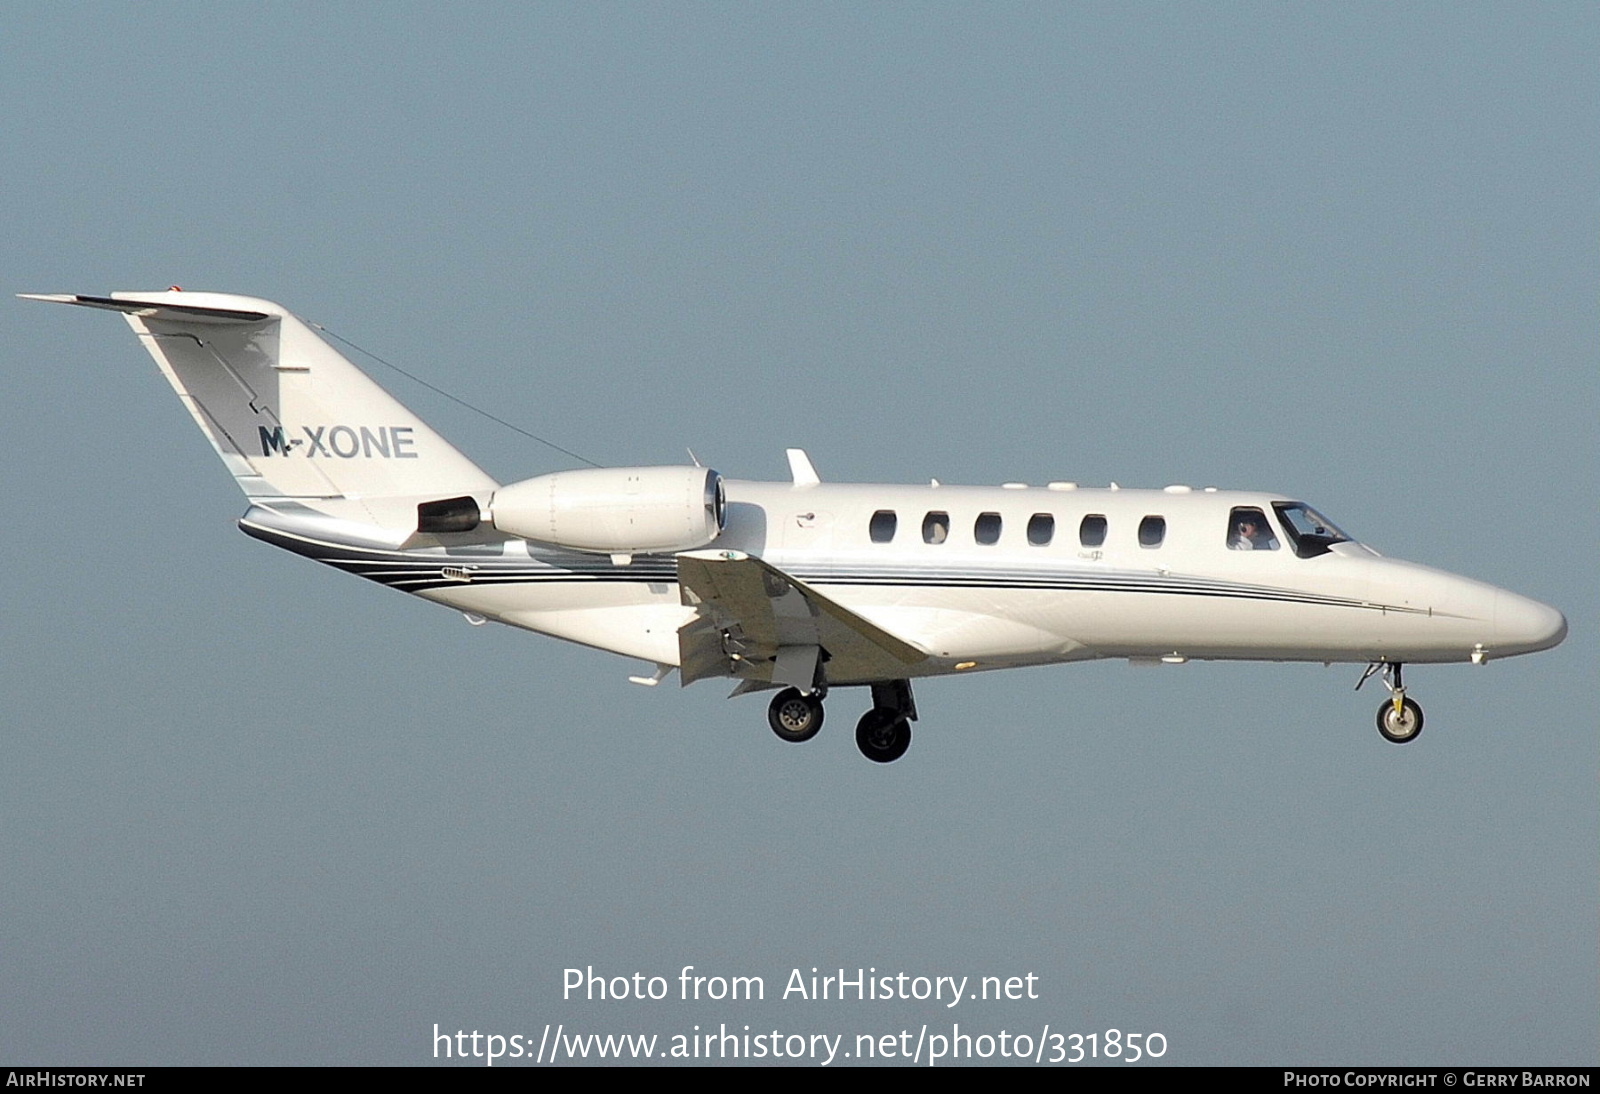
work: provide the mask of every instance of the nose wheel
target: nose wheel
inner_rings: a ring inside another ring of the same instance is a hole
[[[1381,679],[1390,692],[1390,698],[1381,705],[1376,716],[1377,729],[1387,741],[1397,744],[1409,743],[1417,738],[1423,729],[1424,720],[1421,706],[1406,695],[1402,674],[1403,664],[1383,662],[1369,665],[1356,688],[1381,670]]]
[[[1415,701],[1402,695],[1385,702],[1379,708],[1376,721],[1378,730],[1385,739],[1396,744],[1405,744],[1416,739],[1423,727],[1423,712]]]

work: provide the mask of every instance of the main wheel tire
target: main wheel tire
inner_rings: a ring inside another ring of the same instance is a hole
[[[857,724],[856,741],[859,749],[866,758],[878,763],[890,763],[902,757],[908,749],[911,741],[911,728],[908,721],[897,711],[888,707],[877,707],[866,713]]]
[[[1403,700],[1403,709],[1396,713],[1393,700],[1386,700],[1377,712],[1376,724],[1379,732],[1387,741],[1397,744],[1404,744],[1415,740],[1421,733],[1424,722],[1422,709],[1416,702],[1408,697]]]
[[[792,687],[780,692],[771,702],[768,714],[770,727],[780,739],[794,744],[812,739],[820,730],[825,716],[821,700],[814,695],[808,695]]]

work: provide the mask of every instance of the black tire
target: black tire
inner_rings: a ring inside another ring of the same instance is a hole
[[[859,749],[866,758],[878,763],[890,763],[902,757],[908,749],[911,741],[911,728],[909,723],[898,711],[888,707],[877,707],[866,713],[857,724],[856,741]]]
[[[821,700],[814,695],[808,695],[792,687],[779,692],[770,703],[768,714],[770,727],[781,740],[793,743],[808,741],[820,731],[825,716]]]
[[[1416,702],[1408,697],[1403,700],[1403,711],[1397,714],[1392,700],[1385,700],[1377,712],[1376,724],[1379,732],[1388,741],[1395,744],[1405,744],[1414,741],[1422,731],[1424,722],[1422,709]]]

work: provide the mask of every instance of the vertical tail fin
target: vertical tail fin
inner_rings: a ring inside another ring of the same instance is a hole
[[[416,501],[457,495],[488,495],[498,484],[281,305],[245,296],[176,291],[120,292],[107,297],[29,294],[25,297],[121,312],[248,497],[254,502],[294,501],[322,509],[343,498],[360,504],[375,522],[391,528],[416,523]]]

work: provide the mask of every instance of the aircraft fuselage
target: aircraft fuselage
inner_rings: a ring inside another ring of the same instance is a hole
[[[1012,488],[727,482],[727,525],[712,548],[754,555],[927,653],[926,661],[906,667],[906,677],[1103,658],[1382,662],[1482,661],[1550,648],[1565,634],[1565,621],[1555,609],[1479,581],[1383,556],[1356,541],[1342,540],[1303,558],[1275,506],[1298,504],[1281,495],[1177,488],[1158,490],[1051,487]],[[340,550],[317,551],[316,521],[275,520],[254,509],[245,530],[462,611],[664,665],[679,665],[678,631],[696,615],[683,601],[671,556],[637,556],[623,566],[602,555],[555,549],[509,537],[489,544],[389,548],[363,562]],[[1239,513],[1261,514],[1271,538],[1250,550],[1229,544]],[[262,532],[269,526],[300,531],[302,546]],[[872,682],[829,675],[835,686]]]

